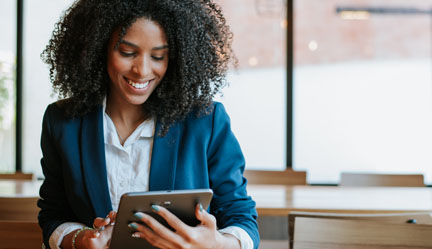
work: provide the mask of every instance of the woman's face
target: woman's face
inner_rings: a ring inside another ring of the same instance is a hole
[[[136,22],[131,25],[117,47],[115,46],[119,38],[119,29],[112,33],[108,46],[107,69],[110,79],[110,95],[118,101],[136,105],[140,105],[144,103],[155,89],[163,78],[168,66],[168,45],[165,33],[159,24],[145,18],[139,18]]]

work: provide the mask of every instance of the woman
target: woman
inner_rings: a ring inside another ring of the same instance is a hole
[[[43,155],[41,162],[45,179],[40,191],[41,198],[37,204],[40,208],[39,221],[43,231],[45,245],[54,248],[104,248],[108,246],[120,196],[125,192],[180,189],[211,188],[215,194],[208,212],[197,205],[196,215],[202,224],[190,228],[163,207],[156,207],[154,211],[164,218],[176,231],[168,230],[150,216],[140,213],[136,214],[148,227],[135,223],[130,223],[134,237],[145,239],[157,248],[258,248],[259,236],[257,230],[255,204],[246,194],[246,181],[242,176],[245,162],[238,143],[230,128],[229,118],[220,103],[212,102],[212,98],[223,86],[228,65],[232,58],[231,43],[232,36],[219,7],[210,0],[79,0],[68,9],[54,30],[52,38],[43,54],[44,61],[50,65],[50,76],[54,87],[64,99],[48,106],[44,116],[41,144]]]

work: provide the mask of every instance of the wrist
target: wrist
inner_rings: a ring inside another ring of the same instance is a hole
[[[91,228],[87,227],[83,227],[75,232],[72,238],[72,249],[75,249],[82,248],[82,239],[86,230],[94,230]]]

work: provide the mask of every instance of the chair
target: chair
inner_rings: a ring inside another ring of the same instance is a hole
[[[422,174],[371,174],[349,173],[342,173],[341,176],[340,186],[383,186],[406,187],[424,187],[424,178]]]
[[[43,242],[41,229],[39,225],[36,221],[10,221],[0,220],[0,249],[28,249],[41,248]]]
[[[286,216],[259,216],[257,220],[261,239],[260,249],[286,249],[288,246],[287,233],[288,221]],[[248,179],[248,184],[262,184],[285,185],[306,185],[306,172],[302,171],[295,171],[291,169],[287,169],[283,171],[246,170],[243,175]]]
[[[266,184],[289,185],[306,185],[306,171],[295,171],[291,169],[287,169],[283,171],[276,171],[254,170],[245,170],[244,175],[247,180],[249,184]]]
[[[271,249],[288,248],[287,232],[288,222],[287,217],[277,216],[268,217],[266,216],[261,216],[257,219],[261,240],[260,249]],[[245,170],[244,175],[247,179],[249,184],[295,185],[306,185],[306,171],[295,171],[291,169],[287,169],[283,171],[248,170]]]
[[[375,214],[361,214],[339,213],[328,213],[306,212],[300,212],[294,211],[289,213],[288,220],[288,228],[290,244],[290,248],[292,248],[293,242],[296,226],[296,221],[298,217],[304,218],[329,219],[352,220],[366,220],[380,222],[400,224],[414,223],[417,224],[428,224],[432,225],[432,213],[428,212],[408,213],[397,213]]]
[[[39,210],[37,206],[37,202],[38,198],[34,197],[0,197],[0,220],[4,220],[27,221],[37,221],[37,218]]]
[[[7,180],[31,180],[33,179],[33,175],[32,173],[28,173],[16,172],[17,173],[9,174],[0,174],[0,179]]]
[[[297,217],[295,222],[294,245],[293,249],[333,249],[337,248],[352,249],[384,249],[388,248],[409,249],[432,248],[432,225],[410,224],[396,224],[366,220],[351,220],[331,219],[315,218]]]

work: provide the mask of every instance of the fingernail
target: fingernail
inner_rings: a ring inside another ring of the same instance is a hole
[[[140,212],[136,212],[135,214],[134,212],[134,216],[140,219],[142,219],[144,216],[144,214]]]
[[[160,211],[159,210],[159,206],[157,205],[152,205],[151,208],[156,212]]]
[[[96,238],[100,236],[100,234],[97,230],[94,234]]]
[[[134,233],[133,232],[132,237],[137,238],[139,238],[140,237],[138,233]]]
[[[107,223],[111,222],[110,221],[110,218],[108,217],[107,217],[103,220]]]
[[[203,207],[201,203],[199,203],[199,208],[201,213],[203,211]]]
[[[138,229],[138,225],[135,223],[131,223],[127,225],[132,229],[137,230]]]

